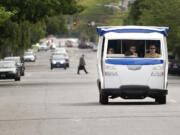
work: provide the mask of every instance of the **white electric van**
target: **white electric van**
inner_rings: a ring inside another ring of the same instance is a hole
[[[157,27],[135,26],[113,26],[108,27],[104,26],[105,27],[98,27],[97,29],[99,36],[98,50],[97,54],[98,68],[98,78],[99,96],[99,100],[101,104],[108,104],[109,98],[115,98],[120,97],[124,99],[143,99],[147,97],[154,98],[156,103],[162,104],[166,104],[166,96],[168,92],[167,87],[168,83],[167,79],[168,73],[168,60],[167,43],[166,38],[168,34],[168,27]]]

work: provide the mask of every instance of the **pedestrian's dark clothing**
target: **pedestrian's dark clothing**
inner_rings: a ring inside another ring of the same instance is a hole
[[[78,70],[77,74],[79,74],[80,70],[84,70],[86,74],[88,73],[85,67],[86,63],[85,62],[84,57],[81,57],[79,63]]]
[[[81,57],[79,62],[79,66],[85,66],[86,64],[84,58],[85,57]]]

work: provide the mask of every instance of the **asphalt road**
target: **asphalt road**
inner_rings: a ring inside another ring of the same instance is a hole
[[[110,100],[110,105],[100,105],[98,102],[98,90],[96,84],[97,77],[96,66],[96,53],[89,50],[69,49],[70,61],[70,68],[66,70],[62,69],[55,69],[51,71],[49,62],[50,52],[40,52],[36,55],[38,59],[36,63],[27,63],[25,77],[22,77],[21,82],[15,82],[12,80],[4,81],[0,81],[0,135],[113,135],[111,134],[125,135],[180,135],[180,77],[169,76],[169,94],[167,98],[167,105],[159,105],[154,103],[154,100],[148,98],[144,100],[126,100],[120,99]],[[87,64],[87,69],[89,73],[87,75],[83,72],[79,75],[77,75],[77,67],[79,58],[82,53],[84,53]]]

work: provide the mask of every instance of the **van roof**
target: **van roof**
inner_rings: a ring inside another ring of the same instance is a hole
[[[97,31],[100,36],[102,36],[107,33],[113,32],[114,33],[159,33],[165,36],[168,36],[168,32],[169,28],[167,27],[163,27],[147,26],[104,26],[100,27],[97,27]]]

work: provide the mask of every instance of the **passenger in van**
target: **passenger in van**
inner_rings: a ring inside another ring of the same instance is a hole
[[[156,53],[157,48],[156,45],[153,44],[149,46],[149,54],[148,52],[145,56],[145,58],[160,58],[162,56],[160,54]]]
[[[136,52],[136,46],[135,45],[131,45],[129,49],[129,51],[125,52],[126,57],[127,56],[134,57],[138,57],[138,54]]]
[[[114,54],[115,53],[113,48],[109,48],[107,53],[110,54]]]

